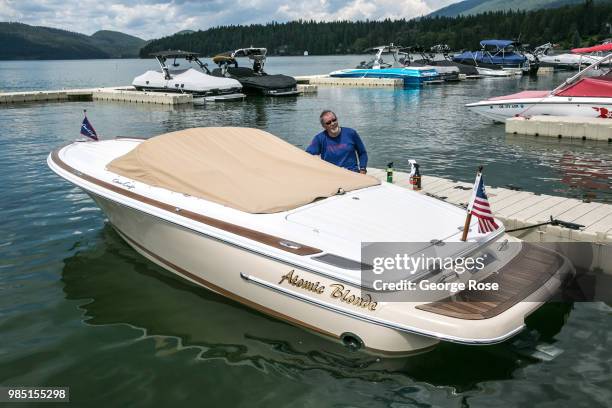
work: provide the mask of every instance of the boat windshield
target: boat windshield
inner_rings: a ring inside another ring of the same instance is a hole
[[[375,56],[369,61],[363,61],[355,68],[360,69],[380,69],[396,67],[402,67],[404,64],[399,61],[399,52],[403,47],[392,44],[388,46],[380,46],[367,49],[363,52],[371,53],[375,53]]]
[[[609,74],[596,77],[586,77],[570,85],[564,89],[556,93],[556,96],[577,97],[605,97],[609,98],[612,97],[612,78]]]
[[[149,55],[156,58],[166,79],[171,79],[171,73],[167,63],[168,60],[172,60],[171,67],[175,69],[181,66],[177,59],[183,59],[190,64],[195,63],[204,73],[210,74],[207,65],[198,58],[199,54],[185,51],[165,51],[161,52],[153,53]]]

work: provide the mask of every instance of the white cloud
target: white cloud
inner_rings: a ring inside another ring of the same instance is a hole
[[[110,0],[103,2],[97,0],[0,0],[0,21],[16,21],[34,25],[41,25],[89,34],[102,29],[121,31],[147,39],[166,36],[185,29],[204,30],[213,26],[229,24],[249,24],[302,19],[318,21],[410,18],[426,14],[436,9],[458,1],[453,0],[306,0],[299,2],[288,0],[210,0],[204,1],[186,0]]]

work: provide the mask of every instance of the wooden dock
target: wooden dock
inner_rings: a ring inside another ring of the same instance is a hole
[[[562,116],[534,116],[530,118],[517,117],[507,119],[505,123],[507,133],[538,136],[587,140],[594,140],[599,141],[612,142],[612,120],[604,118],[595,118]]]
[[[589,269],[600,268],[606,273],[612,274],[612,205],[603,203],[585,202],[577,199],[560,197],[496,187],[487,187],[487,194],[495,217],[502,221],[507,230],[531,226],[549,221],[551,217],[567,222],[584,225],[580,230],[574,230],[560,226],[547,225],[515,232],[512,235],[529,242],[559,243],[559,250],[569,257],[575,265]],[[429,176],[422,176],[422,193],[458,206],[465,207],[470,197],[473,184]],[[394,171],[394,184],[407,188],[413,188],[409,183],[409,173]],[[385,182],[387,174],[383,169],[368,169],[368,173]],[[577,246],[563,245],[563,243],[589,243],[575,254]],[[582,249],[591,247],[591,253],[585,253]]]

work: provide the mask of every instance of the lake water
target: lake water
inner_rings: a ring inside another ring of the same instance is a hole
[[[317,94],[285,99],[248,98],[245,102],[212,104],[205,107],[175,107],[97,102],[43,103],[0,107],[0,210],[0,384],[19,386],[70,386],[72,402],[80,406],[333,406],[337,407],[418,406],[609,406],[612,399],[612,310],[604,303],[548,304],[528,318],[528,329],[512,340],[493,346],[476,348],[446,343],[423,355],[400,359],[382,359],[351,352],[323,338],[250,310],[172,276],[138,255],[117,236],[93,202],[83,193],[51,173],[44,160],[51,149],[77,138],[84,108],[101,137],[148,136],[195,126],[246,126],[264,129],[302,148],[319,129],[318,116],[323,108],[335,109],[342,125],[357,128],[368,148],[371,166],[382,167],[392,160],[398,169],[408,169],[407,159],[418,159],[425,174],[471,181],[477,166],[484,163],[487,184],[519,186],[529,191],[611,202],[612,148],[609,144],[505,135],[503,127],[466,111],[464,103],[523,89],[551,89],[566,77],[565,73],[536,78],[485,79],[417,89],[320,88]],[[152,60],[99,60],[95,61],[0,61],[0,91],[11,91],[121,85],[129,84],[134,76],[156,66]],[[269,73],[316,74],[356,65],[363,56],[335,57],[272,57],[267,62]],[[534,357],[536,347],[550,343],[563,353],[549,362]]]

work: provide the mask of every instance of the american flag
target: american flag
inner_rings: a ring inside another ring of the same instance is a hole
[[[85,116],[81,125],[81,127],[80,134],[84,136],[88,137],[96,141],[99,139],[95,130],[89,121],[85,113]]]
[[[478,172],[472,194],[472,198],[467,208],[469,213],[478,218],[478,233],[488,233],[496,230],[500,227],[494,220],[485,190],[483,178],[481,173]]]

